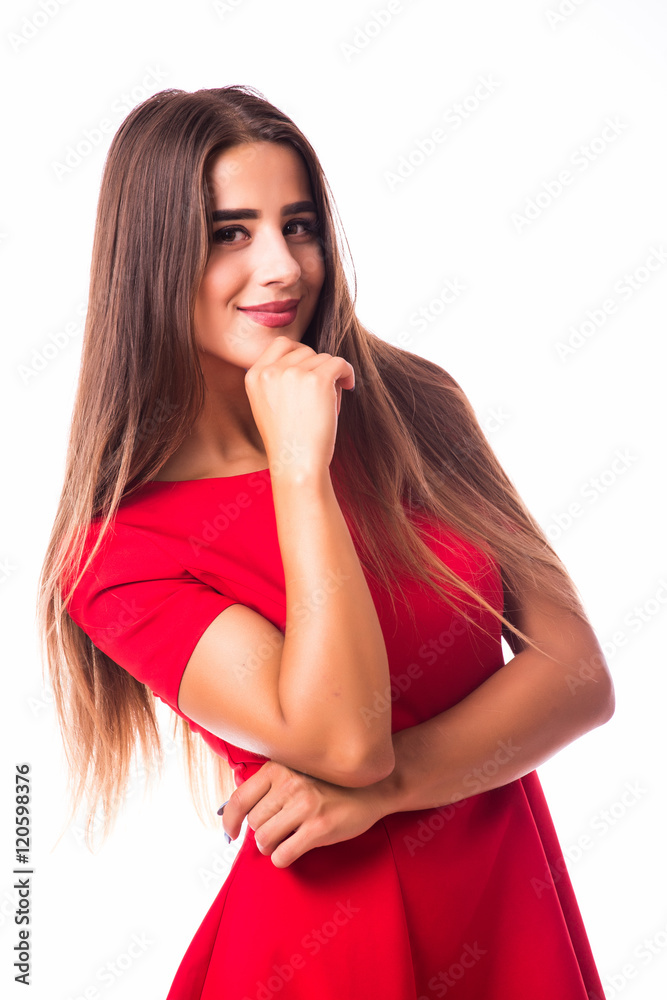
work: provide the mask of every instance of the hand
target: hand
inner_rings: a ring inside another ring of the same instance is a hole
[[[272,469],[285,453],[291,454],[290,465],[309,471],[328,469],[333,455],[343,388],[354,389],[355,370],[345,359],[325,353],[318,353],[308,346],[294,341],[285,335],[275,337],[245,374],[245,385],[251,408]]]
[[[274,761],[268,761],[234,791],[224,809],[223,826],[233,840],[239,835],[243,820],[247,816],[249,825],[255,832],[255,841],[260,852],[271,856],[272,863],[278,868],[285,868],[302,855],[313,848],[347,840],[362,834],[386,814],[383,799],[374,785],[361,787],[343,787],[315,778]]]

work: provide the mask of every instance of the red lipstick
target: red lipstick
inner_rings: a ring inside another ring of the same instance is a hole
[[[237,307],[251,318],[262,325],[269,327],[281,327],[291,324],[295,320],[300,299],[287,299],[268,302],[246,307]]]

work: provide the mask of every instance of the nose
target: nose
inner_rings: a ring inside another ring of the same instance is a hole
[[[295,284],[301,276],[301,266],[280,228],[267,227],[256,238],[254,247],[255,253],[255,276],[259,284],[266,285],[276,282],[289,287]]]

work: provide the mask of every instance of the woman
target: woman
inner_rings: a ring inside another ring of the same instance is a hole
[[[132,110],[111,143],[101,185],[82,360],[63,490],[41,580],[40,615],[57,709],[76,784],[72,811],[87,792],[90,821],[101,800],[108,830],[122,797],[136,741],[148,761],[160,750],[154,695],[180,716],[194,788],[198,779],[192,732],[234,770],[223,815],[225,834],[236,839],[247,817],[246,834],[229,874],[177,970],[167,999],[366,997],[370,989],[385,1000],[419,1000],[446,995],[489,1000],[601,998],[604,994],[535,767],[569,743],[614,714],[613,687],[604,657],[566,570],[493,454],[460,387],[440,366],[374,337],[356,318],[343,270],[327,183],[313,149],[292,121],[250,87],[162,91]],[[502,635],[515,655],[503,664]]]

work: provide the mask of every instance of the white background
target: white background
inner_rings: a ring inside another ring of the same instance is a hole
[[[380,31],[372,15],[389,3],[242,0],[220,2],[43,0],[5,4],[1,15],[4,139],[0,256],[3,285],[3,503],[0,541],[4,693],[0,891],[0,977],[17,997],[27,994],[13,983],[14,922],[12,782],[15,763],[31,762],[33,791],[32,993],[34,1000],[162,998],[234,855],[217,827],[207,830],[194,814],[178,752],[168,754],[163,781],[144,802],[138,778],[112,836],[96,856],[86,850],[75,825],[55,845],[66,815],[66,769],[53,706],[42,679],[34,621],[36,583],[58,499],[81,345],[80,303],[85,302],[97,195],[106,148],[129,108],[154,91],[250,83],[297,122],[320,155],[347,233],[358,279],[358,315],[374,333],[440,363],[461,383],[506,470],[576,581],[613,673],[618,704],[614,718],[538,768],[608,997],[649,1000],[664,994],[667,972],[664,763],[666,550],[664,524],[664,402],[667,266],[665,101],[667,12],[658,0],[454,2],[403,0]],[[134,933],[150,943],[119,977],[99,978],[107,963],[123,962]],[[72,321],[79,332],[39,369],[42,349]],[[56,166],[87,136],[100,139],[65,173]],[[416,151],[438,125],[447,135],[419,164]],[[450,305],[439,296],[449,279],[465,288]],[[386,176],[407,160],[413,169],[393,188]],[[583,327],[578,346],[563,358],[557,348]],[[481,78],[494,80],[493,91],[480,101],[473,96]],[[459,128],[444,116],[458,103],[467,109]],[[421,333],[410,319],[422,307],[430,319]],[[537,202],[531,221],[516,225],[531,199]],[[558,191],[554,181],[567,168],[572,182]],[[160,716],[168,737],[171,714]],[[110,131],[95,135],[103,118]]]

